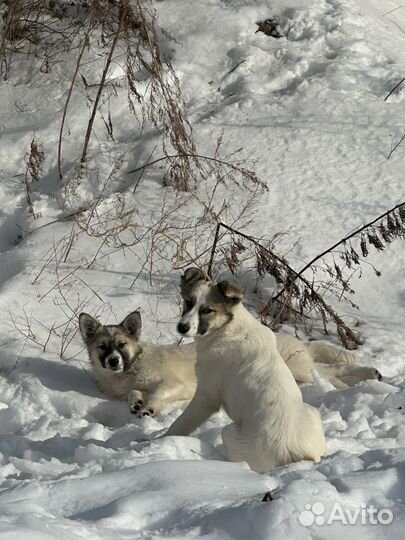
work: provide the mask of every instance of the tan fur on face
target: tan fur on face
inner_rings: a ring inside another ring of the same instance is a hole
[[[100,347],[104,345],[108,347],[117,348],[120,343],[125,343],[125,346],[120,350],[127,356],[131,362],[142,352],[142,348],[138,340],[135,339],[119,326],[103,326],[101,325],[96,331],[94,338],[87,344],[90,361],[96,368],[100,362],[100,354],[102,351]]]
[[[200,331],[205,330],[211,332],[221,328],[230,322],[233,318],[233,311],[236,304],[226,301],[224,296],[218,285],[214,285],[209,288],[209,292],[206,299],[201,307],[199,315],[200,320],[199,327]],[[204,308],[209,308],[213,310],[211,313],[205,314],[204,312]]]
[[[184,302],[183,316],[179,324],[180,332],[183,333],[181,327],[183,324],[190,325],[189,333],[184,333],[184,335],[196,336],[197,335],[205,335],[221,328],[227,324],[232,320],[235,307],[239,304],[243,297],[243,292],[234,285],[226,281],[223,281],[216,284],[206,280],[203,274],[197,269],[192,268],[187,270],[181,280],[181,291]]]

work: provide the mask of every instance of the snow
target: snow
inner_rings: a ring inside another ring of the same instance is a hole
[[[65,191],[56,171],[56,151],[61,115],[76,61],[69,54],[47,74],[39,73],[36,65],[17,58],[9,80],[0,85],[1,128],[0,161],[0,427],[0,539],[180,539],[293,540],[349,538],[402,540],[404,536],[405,442],[404,326],[405,322],[405,249],[397,240],[380,253],[371,252],[367,260],[383,272],[378,278],[370,265],[352,283],[359,312],[343,304],[337,307],[348,321],[356,320],[364,342],[358,352],[362,361],[382,371],[385,380],[365,382],[351,389],[337,391],[320,379],[303,390],[304,398],[321,410],[329,453],[319,464],[300,462],[259,476],[244,465],[225,461],[219,433],[227,421],[224,412],[214,416],[192,437],[157,439],[181,411],[177,406],[156,418],[135,419],[124,402],[110,400],[95,386],[79,336],[71,333],[76,323],[75,310],[93,312],[104,322],[117,323],[132,309],[143,309],[143,338],[164,343],[176,340],[175,324],[179,314],[178,283],[180,269],[174,269],[169,259],[154,261],[152,280],[144,263],[149,244],[145,242],[124,251],[106,245],[92,264],[101,242],[82,234],[75,238],[65,262],[66,242],[72,231],[72,220],[60,218],[98,195],[97,182],[107,179],[117,154],[124,155],[122,167],[113,179],[103,211],[114,213],[118,191],[127,205],[136,205],[135,222],[146,225],[159,219],[163,201],[168,206],[178,202],[172,190],[162,187],[162,168],[147,169],[133,196],[133,178],[124,172],[145,163],[159,139],[154,129],[140,131],[129,113],[123,87],[111,104],[115,141],[108,140],[102,120],[97,117],[89,158],[89,175],[72,194]],[[258,198],[249,232],[269,238],[282,231],[276,246],[297,268],[343,236],[404,199],[404,145],[387,160],[388,153],[405,131],[404,86],[384,102],[386,95],[405,74],[405,9],[400,0],[203,0],[166,0],[156,2],[161,25],[175,36],[179,44],[166,43],[182,87],[198,147],[203,154],[213,154],[216,139],[223,134],[223,149],[231,152],[243,146],[243,154],[257,159],[256,171],[271,189]],[[89,112],[85,86],[78,82],[69,110],[63,149],[64,182],[71,178],[80,155]],[[35,220],[28,213],[24,186],[25,156],[34,133],[46,154],[42,179],[32,187],[34,208],[42,216]],[[329,518],[336,502],[344,512],[373,507],[392,512],[392,524],[372,524],[368,518],[353,525],[339,521],[302,524],[299,519]],[[277,15],[289,38],[274,39],[256,31],[256,22]],[[219,207],[226,196],[232,203],[227,216],[231,222],[243,199],[242,192],[220,193],[215,202]],[[88,57],[82,72],[89,84],[99,81],[100,64]],[[175,219],[184,220],[199,216],[201,209],[189,200]],[[122,76],[118,61],[109,75],[111,80]],[[36,343],[18,333],[16,324],[25,334],[30,326]],[[205,229],[195,243],[210,245]],[[262,503],[263,494],[270,489],[275,500]]]

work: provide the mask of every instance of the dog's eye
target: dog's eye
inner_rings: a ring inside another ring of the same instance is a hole
[[[185,305],[188,310],[189,310],[193,308],[193,301],[189,300],[185,300]]]
[[[118,344],[118,348],[121,349],[125,347],[126,343],[127,342],[121,342],[119,343]]]
[[[100,344],[102,345],[99,345],[99,349],[104,351],[108,348],[107,347],[105,344]]]
[[[214,310],[208,307],[205,307],[200,310],[201,315],[202,314],[209,314],[214,312]]]

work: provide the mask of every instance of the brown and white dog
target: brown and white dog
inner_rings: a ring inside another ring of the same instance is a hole
[[[130,314],[118,325],[104,325],[88,314],[82,313],[79,318],[79,328],[88,352],[93,372],[101,389],[112,397],[127,400],[131,411],[141,416],[157,414],[171,402],[191,399],[195,393],[196,385],[195,367],[196,357],[196,348],[195,343],[180,346],[174,345],[158,345],[141,341],[141,314],[136,310]],[[277,348],[298,383],[313,382],[313,369],[338,388],[346,388],[366,379],[381,379],[380,373],[373,368],[357,365],[357,357],[349,352],[321,342],[303,342],[288,334],[276,334]],[[194,306],[193,300],[183,286],[184,298],[184,316],[177,329],[184,335],[190,335],[191,325],[189,318]],[[214,321],[215,325],[222,324],[224,316],[218,313],[214,315],[205,309],[200,309],[197,322],[195,309],[193,324],[199,326],[201,332]]]
[[[197,387],[194,397],[184,411],[168,430],[166,435],[188,435],[222,407],[232,421],[222,431],[222,437],[229,461],[246,461],[254,471],[262,472],[293,462],[304,460],[318,461],[326,452],[326,445],[320,416],[318,410],[303,402],[302,395],[292,373],[279,353],[275,334],[252,316],[242,304],[243,294],[240,289],[226,281],[215,283],[207,281],[200,270],[193,268],[187,270],[182,278],[181,290],[186,310],[178,326],[179,333],[195,339],[197,355],[196,362]]]

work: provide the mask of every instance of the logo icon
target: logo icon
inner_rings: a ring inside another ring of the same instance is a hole
[[[305,510],[300,513],[298,519],[301,525],[308,527],[314,524],[321,526],[325,524],[325,519],[322,514],[325,512],[325,508],[322,502],[317,502],[311,505],[306,503]]]
[[[305,505],[305,509],[299,514],[298,519],[299,523],[305,527],[309,527],[315,524],[317,526],[330,525],[335,522],[339,522],[343,525],[354,525],[359,523],[363,525],[367,524],[372,525],[388,525],[393,521],[394,517],[393,512],[389,509],[385,508],[379,509],[371,505],[361,504],[360,507],[352,509],[343,507],[340,503],[334,503],[327,513],[325,511],[325,505],[321,502]]]

